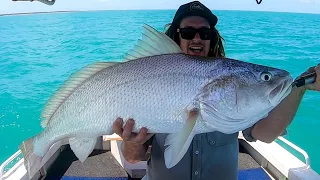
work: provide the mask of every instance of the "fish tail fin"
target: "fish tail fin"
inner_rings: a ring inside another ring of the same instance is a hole
[[[30,138],[22,142],[19,148],[21,151],[24,157],[24,164],[28,173],[30,178],[32,178],[41,167],[40,164],[41,166],[42,157],[37,156],[34,152],[33,147],[34,138]]]

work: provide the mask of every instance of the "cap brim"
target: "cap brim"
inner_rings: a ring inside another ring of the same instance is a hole
[[[177,17],[176,17],[172,23],[175,24],[179,24],[183,18],[190,16],[200,16],[208,20],[209,24],[214,26],[216,25],[218,20],[217,16],[216,16],[213,14],[210,15],[210,14],[198,12],[186,12],[181,14]]]

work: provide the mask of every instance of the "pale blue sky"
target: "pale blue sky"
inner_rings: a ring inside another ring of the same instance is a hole
[[[191,1],[185,0],[56,0],[56,2],[53,6],[49,6],[36,1],[32,2],[27,1],[25,2],[12,2],[12,0],[0,0],[0,14],[8,13],[27,12],[52,11],[67,10],[92,10],[127,9],[176,9],[182,4]],[[236,10],[277,11],[293,12],[320,13],[320,0],[263,0],[262,4],[258,5],[256,4],[255,0],[199,0],[213,10]]]

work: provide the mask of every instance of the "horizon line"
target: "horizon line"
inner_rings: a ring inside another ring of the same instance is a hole
[[[23,15],[42,14],[66,13],[79,12],[86,12],[105,11],[146,11],[150,10],[155,11],[165,11],[167,10],[172,11],[172,10],[176,11],[178,9],[160,9],[154,8],[156,9],[147,8],[145,9],[102,9],[76,10],[64,10],[46,11],[42,11],[26,12],[8,13],[1,13],[0,11],[0,16],[8,16]],[[249,10],[251,9],[246,10],[228,9],[209,9],[212,11],[236,11],[259,12],[278,13],[290,13],[303,14],[320,15],[320,11],[319,13],[315,12],[302,12],[286,11],[282,11],[264,10]]]

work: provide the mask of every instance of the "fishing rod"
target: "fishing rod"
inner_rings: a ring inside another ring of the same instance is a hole
[[[45,4],[49,5],[53,5],[55,2],[55,0],[36,0],[34,1],[38,1]],[[14,1],[28,1],[32,2],[35,0],[11,0]]]
[[[256,0],[257,5],[258,4],[261,4],[262,0]]]
[[[310,84],[314,83],[316,80],[316,76],[317,78],[316,72],[311,72],[313,73],[309,73],[300,77],[295,80],[292,84],[293,87],[299,87]]]

